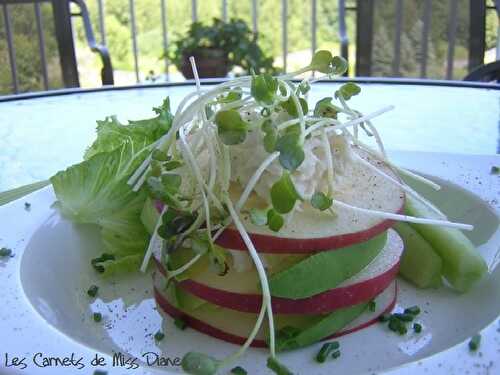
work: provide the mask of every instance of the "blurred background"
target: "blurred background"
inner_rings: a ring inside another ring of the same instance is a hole
[[[349,76],[386,76],[461,80],[477,66],[497,60],[497,39],[498,17],[493,0],[273,0],[88,0],[84,1],[50,0],[0,0],[0,95],[75,86],[96,87],[106,84],[124,85],[185,80],[181,69],[188,55],[195,55],[204,77],[244,74],[252,68],[262,71],[292,71],[308,64],[314,49],[327,49],[349,58]],[[219,71],[203,66],[203,60],[215,61]]]

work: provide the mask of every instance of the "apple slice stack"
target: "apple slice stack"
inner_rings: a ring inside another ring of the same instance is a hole
[[[335,207],[335,216],[304,205],[300,210],[296,210],[278,234],[265,227],[255,225],[247,214],[242,214],[241,219],[266,268],[275,323],[278,350],[287,350],[308,345],[329,337],[354,331],[367,326],[376,321],[379,315],[393,308],[396,298],[396,278],[403,249],[403,241],[391,228],[394,222],[376,216],[360,214],[341,207]],[[255,325],[262,303],[262,297],[258,275],[244,243],[235,227],[229,227],[216,239],[216,244],[225,251],[228,268],[224,275],[219,275],[212,266],[208,254],[202,256],[195,264],[179,275],[169,279],[169,270],[177,270],[196,256],[195,250],[188,248],[178,249],[168,255],[168,262],[164,262],[161,254],[155,254],[157,271],[154,276],[155,294],[158,305],[166,314],[182,319],[191,327],[214,337],[237,344],[243,344]],[[355,206],[392,213],[402,213],[406,197],[400,186],[388,181],[387,175],[399,179],[384,163],[363,154],[368,162],[378,167],[383,173],[377,173],[362,163],[352,163],[338,182],[335,197],[340,201]],[[265,346],[269,328],[264,323],[252,346]],[[259,207],[259,201],[249,199],[246,207]]]
[[[323,339],[355,331],[374,323],[381,314],[392,309],[395,303],[397,290],[395,281],[403,248],[401,239],[390,227],[392,222],[387,221],[378,223],[367,231],[307,240],[293,239],[268,238],[274,247],[263,246],[261,256],[267,269],[277,332],[277,349],[286,350],[308,345]],[[243,343],[255,324],[262,302],[257,274],[242,243],[229,231],[226,236],[220,236],[219,245],[224,244],[230,259],[228,272],[222,276],[217,275],[210,266],[208,259],[202,259],[192,268],[167,284],[168,271],[156,253],[155,296],[158,304],[164,312],[174,317],[183,319],[190,327],[217,338],[237,344]],[[182,249],[170,255],[169,266],[174,270],[186,263],[194,254],[192,249]],[[267,326],[263,326],[252,346],[266,347]],[[262,235],[251,235],[258,247],[259,241],[266,243]],[[332,243],[331,249],[324,249],[327,243]],[[333,247],[339,243],[346,246]]]

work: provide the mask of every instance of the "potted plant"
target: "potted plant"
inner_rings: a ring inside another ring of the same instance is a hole
[[[224,22],[214,17],[212,25],[205,25],[199,22],[192,23],[186,36],[178,38],[167,55],[169,59],[183,74],[185,78],[190,79],[194,78],[189,59],[190,55],[195,58],[200,78],[219,77],[224,77],[235,67],[240,67],[244,74],[249,74],[252,70],[258,73],[264,72],[275,73],[272,57],[266,57],[257,43],[257,34],[253,33],[245,22],[239,19],[233,19],[228,22]]]

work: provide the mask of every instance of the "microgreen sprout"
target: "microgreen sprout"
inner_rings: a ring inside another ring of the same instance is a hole
[[[276,92],[278,88],[278,83],[277,79],[266,73],[263,74],[252,76],[251,87],[251,94],[257,102],[260,102],[264,104],[269,105],[273,104],[275,97]]]
[[[247,132],[247,124],[243,121],[239,112],[235,110],[228,110],[226,111],[221,111],[216,114],[215,121],[218,128],[218,132],[219,136],[224,144],[229,145],[233,145],[242,143],[245,140]]]
[[[273,206],[277,213],[284,214],[289,213],[294,208],[296,201],[301,199],[300,195],[297,192],[290,176],[288,172],[283,172],[282,176],[278,181],[274,183],[271,189],[270,193]]]
[[[332,65],[333,55],[328,51],[324,50],[320,50],[315,53],[312,58],[311,62],[309,66],[313,70],[319,71],[319,72],[328,74],[333,73],[333,69]]]
[[[349,82],[344,84],[335,92],[335,96],[339,98],[340,97],[341,97],[345,100],[349,100],[353,96],[357,95],[361,92],[361,88],[356,84],[352,82]]]
[[[321,211],[324,211],[331,207],[333,203],[333,200],[321,192],[317,192],[315,193],[314,193],[311,199],[311,205],[315,208]]]
[[[278,232],[282,228],[284,224],[284,220],[282,216],[274,209],[269,209],[267,212],[266,222],[269,228],[270,229],[274,232]]]
[[[220,361],[214,358],[202,353],[196,352],[188,352],[182,359],[181,364],[182,368],[186,373],[194,375],[211,375],[216,374],[219,367]]]
[[[250,218],[251,220],[255,225],[262,226],[266,225],[268,222],[266,210],[259,209],[255,208],[251,208],[249,212]]]

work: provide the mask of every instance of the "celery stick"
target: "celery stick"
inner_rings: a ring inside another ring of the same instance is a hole
[[[456,229],[436,226],[434,225],[410,224],[433,248],[439,255],[443,262],[443,274],[449,283],[459,291],[464,292],[468,290],[487,273],[487,266],[485,261],[469,239],[460,231]],[[436,214],[421,203],[410,196],[406,196],[405,214],[418,217],[437,218]]]
[[[442,260],[436,253],[428,242],[414,229],[409,225],[402,222],[397,222],[394,227],[403,240],[405,249],[401,259],[399,272],[401,276],[415,285],[420,288],[426,288],[439,286],[439,281],[441,280],[442,264]]]

